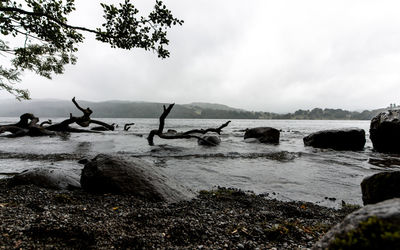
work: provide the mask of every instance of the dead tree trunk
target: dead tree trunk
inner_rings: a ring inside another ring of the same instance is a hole
[[[91,123],[100,125],[104,127],[108,130],[114,131],[114,126],[111,125],[100,121],[91,119],[90,116],[93,112],[89,107],[85,109],[83,109],[76,101],[74,96],[72,100],[72,101],[78,110],[82,111],[83,115],[80,117],[74,117],[71,113],[69,119],[65,120],[60,123],[56,124],[47,127],[45,128],[52,131],[69,132],[78,132],[97,133],[97,131],[96,131],[85,130],[72,128],[68,125],[75,123],[81,126],[82,127],[88,127]]]
[[[36,124],[39,122],[39,118],[35,117],[34,115],[29,113],[26,113],[20,116],[20,120],[18,123],[7,125],[0,126],[0,134],[5,132],[9,132],[12,133],[12,137],[18,137],[27,135],[32,136],[50,135],[54,135],[55,133],[44,128],[40,125]]]
[[[76,101],[74,96],[72,100],[72,101],[77,108],[78,109],[83,112],[83,116],[79,117],[77,117],[75,122],[82,127],[88,127],[90,123],[90,116],[93,112],[89,107],[85,109],[79,106],[79,105]],[[72,117],[72,113],[70,116]]]
[[[30,136],[53,135],[57,134],[57,132],[73,132],[96,133],[100,132],[88,130],[73,128],[70,127],[71,124],[75,123],[82,127],[88,127],[91,123],[100,125],[105,130],[114,130],[114,126],[101,121],[91,119],[90,115],[94,112],[89,108],[84,109],[76,102],[75,97],[71,99],[76,108],[82,111],[83,115],[80,117],[76,117],[71,114],[69,118],[61,122],[56,124],[51,124],[50,120],[43,122],[39,125],[39,119],[32,114],[26,113],[20,116],[19,122],[12,124],[0,126],[0,134],[6,132],[10,132],[13,137],[29,135]],[[45,124],[50,124],[49,126],[44,127]]]
[[[71,132],[71,127],[70,129],[69,125],[75,123],[77,119],[77,118],[72,116],[72,114],[70,114],[70,118],[63,121],[59,123],[54,124],[47,127],[45,128],[51,131],[66,132]]]
[[[108,124],[101,121],[90,119],[90,123],[89,121],[90,125],[91,123],[100,125],[104,127],[109,130],[114,131],[114,129],[115,129],[113,125]]]
[[[151,130],[147,138],[149,145],[152,146],[154,145],[154,136],[156,135],[161,138],[164,139],[181,139],[198,138],[196,139],[201,140],[205,140],[199,136],[195,135],[196,134],[205,134],[209,132],[214,132],[220,135],[222,129],[226,127],[232,121],[229,121],[223,124],[219,127],[217,128],[199,129],[191,130],[186,132],[174,133],[163,133],[163,131],[165,124],[165,120],[168,115],[172,109],[174,105],[175,104],[171,104],[166,108],[164,104],[163,107],[164,110],[162,114],[159,119],[160,121],[158,130]]]
[[[95,131],[73,128],[70,127],[71,124],[76,123],[83,127],[88,127],[91,123],[100,125],[106,129],[104,130],[114,130],[114,126],[108,124],[101,121],[91,119],[90,116],[93,112],[90,108],[83,109],[76,101],[74,96],[72,100],[77,109],[79,109],[84,114],[80,117],[74,117],[71,113],[69,118],[59,123],[51,125],[51,121],[51,120],[43,122],[39,125],[39,119],[32,114],[26,113],[20,116],[20,121],[14,124],[0,126],[0,134],[6,132],[11,132],[13,137],[29,135],[30,136],[53,135],[57,134],[57,132],[75,132],[96,133],[100,132]],[[44,127],[43,124],[50,124],[49,126]]]

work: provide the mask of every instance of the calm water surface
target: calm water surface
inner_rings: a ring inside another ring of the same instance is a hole
[[[338,207],[343,199],[346,203],[362,204],[360,183],[364,177],[386,170],[400,169],[397,165],[371,165],[370,160],[400,159],[399,155],[389,155],[373,152],[368,132],[370,121],[262,120],[232,120],[231,124],[224,129],[221,137],[222,143],[217,147],[209,147],[199,146],[196,140],[165,140],[155,137],[155,146],[149,146],[146,139],[148,131],[158,128],[158,119],[98,119],[106,122],[119,124],[119,128],[115,131],[96,134],[75,133],[65,137],[36,137],[8,138],[0,137],[0,179],[30,168],[42,166],[50,168],[61,168],[79,172],[82,168],[77,159],[94,157],[97,153],[107,153],[139,157],[160,167],[168,175],[193,190],[209,189],[217,186],[234,187],[265,194],[269,197],[284,200],[301,200],[314,202],[325,206]],[[364,151],[355,152],[314,149],[303,145],[302,137],[319,130],[339,128],[356,127],[366,130],[367,142]],[[278,146],[247,142],[243,140],[243,129],[260,126],[270,126],[281,130],[280,142]],[[217,128],[227,120],[167,119],[165,128],[183,131],[198,128]],[[0,124],[14,123],[18,118],[0,118]],[[123,131],[123,124],[136,122],[128,132]],[[63,119],[53,119],[54,123]]]

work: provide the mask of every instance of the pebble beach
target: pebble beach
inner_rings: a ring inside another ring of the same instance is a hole
[[[236,189],[219,188],[209,191],[202,191],[192,200],[169,204],[161,202],[152,202],[135,198],[128,195],[104,194],[91,194],[81,190],[65,191],[46,189],[31,185],[11,186],[6,178],[0,181],[0,249],[59,249],[63,248],[78,249],[244,249],[309,249],[334,225],[339,222],[358,207],[345,205],[342,209],[333,209],[305,202],[284,202]]]

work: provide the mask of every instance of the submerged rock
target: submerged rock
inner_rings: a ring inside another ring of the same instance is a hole
[[[161,171],[161,169],[157,168],[142,160],[135,158],[130,158],[129,161],[120,157],[102,154],[98,154],[94,159],[87,163],[82,171],[81,181],[81,185],[83,189],[89,192],[102,193],[128,193],[137,197],[152,201],[159,201],[176,202],[194,197],[194,195],[184,187],[173,180],[166,177]]]
[[[264,143],[279,144],[280,131],[274,128],[270,127],[256,127],[258,128],[254,128],[246,130],[244,137],[244,139],[253,138],[257,139],[259,142]]]
[[[400,110],[388,110],[390,111],[380,113],[371,120],[370,129],[370,138],[372,142],[374,149],[379,152],[388,153],[400,153]]]
[[[77,189],[80,188],[80,181],[79,183],[80,176],[76,173],[70,170],[57,169],[47,168],[34,168],[32,169],[26,170],[19,174],[18,174],[11,178],[10,183],[12,185],[27,185],[32,184],[40,187],[56,189],[67,190]]]
[[[198,143],[199,145],[210,146],[216,146],[220,144],[221,143],[221,139],[217,136],[213,135],[211,136],[206,136],[200,137],[203,139],[198,139]]]
[[[362,197],[364,205],[377,203],[388,199],[395,198],[400,198],[400,171],[395,171],[393,172],[383,172],[367,177],[362,181],[361,185],[362,193]]]
[[[313,249],[400,249],[400,199],[396,198],[372,205],[368,205],[350,214],[339,224],[334,227],[329,231],[325,235],[321,240],[316,243]]]
[[[344,128],[346,129],[334,130],[325,130],[316,132],[309,135],[303,138],[303,143],[304,141],[305,146],[311,146],[317,148],[330,148],[336,150],[362,150],[366,142],[365,136],[365,132],[363,129],[353,128]]]

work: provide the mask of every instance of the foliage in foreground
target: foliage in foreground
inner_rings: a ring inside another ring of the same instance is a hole
[[[109,44],[114,48],[128,49],[139,48],[156,52],[158,57],[165,58],[169,57],[169,52],[165,47],[170,42],[167,38],[167,30],[177,24],[181,25],[183,21],[174,17],[161,0],[156,0],[154,8],[146,17],[138,15],[139,10],[128,0],[118,6],[101,3],[104,13],[104,22],[101,28],[91,29],[79,26],[68,25],[68,15],[75,10],[74,0],[27,0],[21,1],[1,0],[0,5],[0,54],[10,60],[10,66],[0,65],[0,89],[3,89],[16,96],[17,99],[29,99],[29,91],[15,88],[14,84],[20,81],[21,71],[29,70],[49,79],[52,74],[62,74],[66,64],[75,64],[77,59],[75,55],[78,49],[77,45],[83,41],[84,37],[81,32],[93,33],[97,40]],[[21,42],[23,46],[11,47]]]

